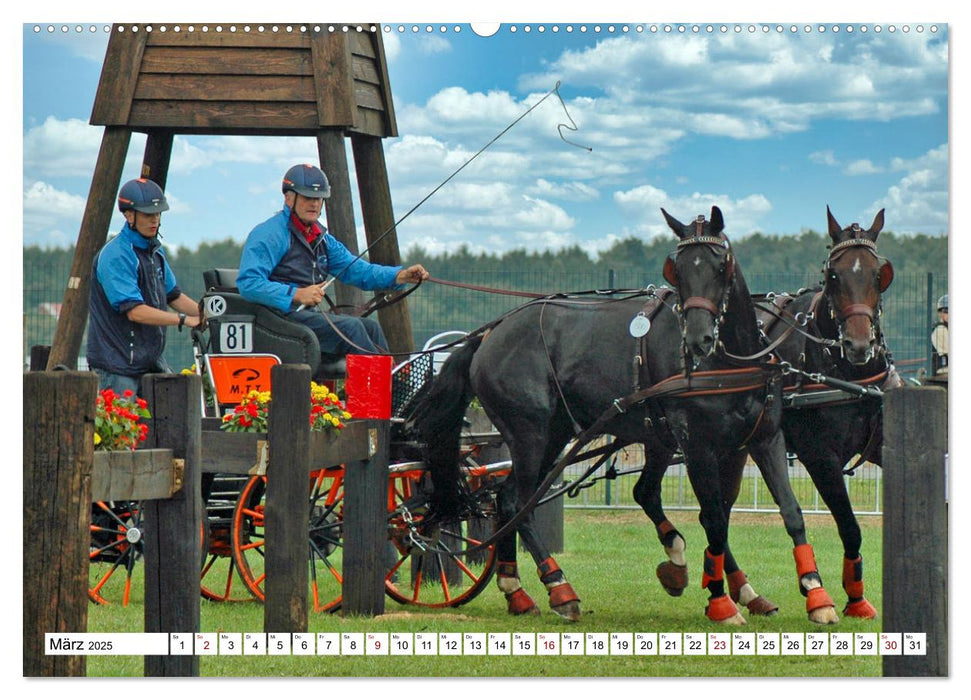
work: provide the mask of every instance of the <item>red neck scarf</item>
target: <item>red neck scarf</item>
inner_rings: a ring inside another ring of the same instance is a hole
[[[322,228],[319,223],[315,221],[310,224],[305,224],[297,217],[295,213],[291,212],[290,221],[297,231],[304,236],[308,244],[312,244],[322,232]]]

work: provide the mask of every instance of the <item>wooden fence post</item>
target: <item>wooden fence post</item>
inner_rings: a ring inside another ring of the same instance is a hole
[[[203,507],[201,493],[201,379],[195,375],[147,375],[142,379],[141,394],[146,400],[151,417],[147,446],[171,449],[175,459],[183,459],[185,467],[181,490],[168,499],[142,501],[144,527],[145,593],[145,632],[175,632],[194,633],[200,631],[200,575],[202,558],[201,545]],[[199,657],[195,655],[145,656],[144,666],[145,676],[199,676]]]
[[[45,655],[45,633],[87,632],[87,618],[91,504],[90,495],[97,379],[94,374],[85,372],[32,372],[23,375],[23,675],[27,677],[50,676],[86,676],[86,657],[82,655]]]
[[[883,676],[947,676],[948,541],[947,478],[947,391],[934,387],[904,387],[887,393],[884,400],[883,479],[884,483],[883,566],[883,633],[926,633],[924,655],[909,655],[906,640],[902,655],[883,655]]]
[[[390,424],[388,420],[371,420],[368,429],[370,459],[347,463],[344,481],[344,531],[342,603],[342,614],[361,615],[379,615],[384,613],[384,578],[388,568],[385,554],[388,543],[387,527],[388,451]]]
[[[266,632],[306,632],[308,627],[308,558],[310,443],[310,387],[311,375],[309,365],[276,365],[271,369],[272,402],[268,430],[269,464],[268,469],[265,514],[265,585],[264,628]]]

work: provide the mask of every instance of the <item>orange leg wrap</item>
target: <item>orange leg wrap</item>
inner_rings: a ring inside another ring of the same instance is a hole
[[[553,575],[561,572],[560,568],[552,557],[550,557],[541,562],[537,569],[537,573],[541,580],[545,583],[553,578]]]
[[[854,561],[844,557],[842,577],[842,585],[848,596],[851,600],[862,598],[864,594],[864,586],[862,578],[862,557],[857,557]]]
[[[676,529],[668,520],[663,520],[657,527],[658,532],[659,530],[660,538],[663,540],[668,534]]]
[[[516,615],[520,615],[536,611],[538,614],[538,608],[533,600],[524,589],[520,588],[513,592],[505,595],[507,602],[507,609],[510,614]]]
[[[718,597],[711,599],[706,609],[706,614],[709,619],[713,621],[718,622],[731,618],[737,614],[738,610],[734,602],[726,594]]]
[[[818,571],[814,556],[812,544],[805,544],[796,546],[793,551],[798,575],[800,578],[806,574],[815,573]]]
[[[550,606],[555,607],[572,602],[579,602],[579,598],[572,586],[568,582],[564,582],[555,586],[549,590],[549,594]]]
[[[727,575],[730,596],[733,601],[737,602],[739,601],[741,588],[749,582],[743,570],[739,570]]]
[[[701,584],[702,588],[707,588],[712,581],[721,581],[724,576],[724,553],[718,556],[712,555],[706,547],[704,555],[704,569]]]
[[[819,608],[826,607],[834,607],[834,603],[823,587],[811,589],[807,592],[806,612],[811,612]]]

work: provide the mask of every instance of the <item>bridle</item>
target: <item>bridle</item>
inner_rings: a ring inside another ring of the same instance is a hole
[[[838,345],[843,348],[844,331],[846,322],[853,316],[863,316],[870,320],[871,333],[867,361],[874,356],[874,341],[882,340],[879,321],[882,314],[882,304],[879,298],[875,308],[865,303],[851,303],[839,306],[833,303],[830,281],[838,276],[833,266],[849,249],[865,248],[876,257],[880,265],[877,288],[880,295],[888,288],[893,278],[893,266],[888,260],[878,255],[875,242],[867,238],[854,237],[833,246],[823,268],[823,292],[830,308],[830,316],[837,323]],[[861,228],[857,223],[852,226],[853,232],[860,232]]]
[[[686,312],[691,309],[701,309],[706,311],[712,316],[714,341],[713,348],[718,347],[719,333],[727,312],[729,297],[733,286],[735,271],[735,260],[728,240],[721,232],[718,236],[702,235],[702,230],[705,220],[703,216],[698,216],[694,223],[696,228],[696,235],[680,240],[674,253],[668,256],[663,269],[664,278],[677,289],[680,297],[681,293],[676,273],[676,260],[681,251],[691,246],[706,245],[717,255],[724,250],[724,272],[725,282],[720,303],[716,303],[706,297],[700,296],[690,296],[675,306],[675,311],[678,313],[683,339],[686,333]]]

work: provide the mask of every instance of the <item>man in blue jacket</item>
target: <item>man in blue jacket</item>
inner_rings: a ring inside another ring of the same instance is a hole
[[[237,285],[243,297],[287,314],[290,319],[310,327],[319,339],[321,352],[333,355],[387,353],[388,342],[376,320],[322,312],[318,307],[324,297],[323,283],[330,274],[342,282],[366,290],[393,289],[428,279],[428,273],[418,264],[409,267],[377,265],[356,257],[318,222],[325,199],[330,196],[330,186],[324,173],[313,165],[296,165],[288,170],[283,180],[284,208],[251,230],[244,247],[237,278]]]
[[[119,192],[118,206],[127,221],[119,235],[108,241],[95,258],[90,296],[90,313],[87,343],[87,357],[90,368],[99,376],[100,389],[113,388],[118,395],[127,390],[137,393],[141,376],[147,373],[170,371],[163,359],[167,326],[194,327],[200,323],[198,304],[181,291],[167,262],[158,237],[161,213],[169,208],[161,188],[153,181],[140,178],[125,183]]]

